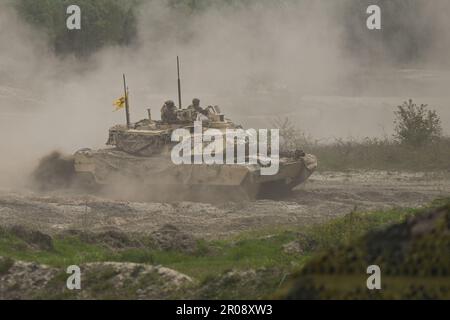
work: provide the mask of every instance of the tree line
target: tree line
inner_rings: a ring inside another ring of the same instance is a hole
[[[436,25],[432,22],[434,9],[429,7],[438,8],[437,4],[444,5],[446,0],[434,0],[432,4],[426,0],[340,0],[335,2],[337,10],[336,14],[338,23],[341,23],[344,29],[344,44],[348,51],[353,55],[372,61],[376,58],[384,58],[388,57],[391,61],[405,63],[414,62],[424,57],[435,39]],[[79,56],[87,56],[105,46],[112,45],[130,45],[137,37],[137,19],[136,15],[140,5],[153,1],[165,1],[163,0],[45,0],[18,0],[13,2],[19,14],[24,20],[43,31],[47,34],[50,45],[57,54],[69,54],[74,53]],[[238,6],[242,8],[253,4],[264,5],[273,2],[273,0],[165,0],[166,4],[174,10],[182,11],[190,15],[207,9],[213,6]],[[369,30],[364,26],[367,18],[366,9],[371,3],[381,6],[383,30],[375,32]],[[74,32],[66,28],[66,8],[72,4],[77,4],[82,10],[82,27],[84,32]],[[303,5],[306,9],[312,0],[278,0],[285,5]],[[330,0],[320,0],[326,3]]]
[[[50,45],[57,54],[64,55],[73,53],[78,56],[87,56],[101,48],[108,45],[128,45],[135,40],[137,28],[135,9],[140,0],[61,0],[18,0],[15,5],[17,11],[23,20],[46,33]],[[66,27],[66,20],[68,16],[66,12],[67,7],[75,3],[81,8],[82,16],[82,32],[70,30]]]

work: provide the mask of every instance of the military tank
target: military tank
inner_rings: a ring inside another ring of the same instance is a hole
[[[65,158],[55,153],[43,159],[34,174],[35,180],[46,189],[48,185],[59,188],[75,185],[86,188],[111,192],[122,198],[139,198],[171,201],[176,200],[210,201],[225,200],[243,200],[284,195],[309,177],[317,167],[316,157],[299,150],[293,150],[277,154],[276,161],[278,171],[270,176],[264,174],[267,163],[258,153],[256,162],[253,154],[246,155],[244,159],[236,156],[231,162],[227,159],[226,164],[220,163],[196,162],[176,164],[171,157],[176,142],[172,141],[172,135],[176,129],[184,129],[190,139],[195,140],[197,136],[210,129],[214,129],[217,134],[226,139],[222,149],[214,150],[214,156],[228,156],[227,146],[249,148],[250,136],[242,140],[234,139],[230,142],[227,135],[229,129],[242,129],[223,114],[218,106],[209,106],[204,109],[194,103],[186,109],[182,108],[180,72],[179,61],[177,56],[178,82],[178,109],[172,101],[166,102],[161,111],[161,120],[153,120],[149,108],[147,118],[134,123],[130,121],[128,93],[125,76],[123,74],[124,96],[117,100],[116,105],[125,110],[126,125],[116,125],[110,128],[107,142],[108,148],[99,150],[83,149],[76,152],[73,157]],[[192,158],[199,156],[193,143]],[[201,133],[195,131],[197,123],[201,123]]]
[[[243,200],[282,195],[306,180],[317,167],[316,157],[297,149],[290,152],[280,153],[278,174],[272,175],[261,175],[262,164],[174,164],[171,160],[171,150],[174,146],[171,136],[175,129],[186,129],[194,135],[194,123],[201,116],[202,130],[217,129],[225,135],[226,129],[237,129],[242,128],[225,117],[217,106],[208,106],[201,115],[193,109],[177,109],[171,121],[153,120],[149,111],[149,117],[135,123],[114,126],[110,129],[107,144],[109,148],[99,150],[83,149],[75,153],[74,158],[75,173],[91,186],[97,186],[127,197],[133,196],[166,200],[185,199],[196,201],[216,200]]]

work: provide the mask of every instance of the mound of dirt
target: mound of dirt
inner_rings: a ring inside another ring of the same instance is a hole
[[[319,255],[314,258],[295,276],[287,293],[280,294],[280,298],[297,299],[450,299],[450,294],[450,203],[437,209],[433,209],[415,216],[400,224],[395,225],[383,230],[370,233],[349,245],[344,245]],[[368,278],[367,269],[371,265],[380,266],[382,290],[368,290],[366,284]]]
[[[157,248],[161,250],[171,250],[184,252],[189,253],[194,253],[197,249],[197,240],[192,236],[180,230],[176,227],[170,224],[166,224],[156,231],[150,234],[152,241]]]
[[[299,241],[292,241],[288,243],[283,245],[282,248],[283,252],[287,254],[296,255],[300,255],[304,253],[304,250]]]
[[[113,249],[141,248],[142,248],[146,245],[136,237],[130,236],[123,232],[116,230],[110,230],[103,232],[97,233],[72,229],[59,233],[58,237],[62,238],[69,237],[77,237],[82,241],[86,243],[100,245]]]
[[[1,257],[0,258],[0,300],[9,299],[31,299],[35,294],[37,292],[48,285],[51,280],[55,277],[59,270],[47,266],[34,263],[19,261],[14,261]]]
[[[296,255],[300,255],[308,251],[313,251],[316,247],[317,246],[316,242],[304,234],[298,232],[297,236],[296,240],[295,240],[283,245],[282,248],[283,252],[287,254]]]
[[[66,281],[70,275],[66,274],[65,270],[27,262],[12,260],[0,257],[0,299],[33,299],[37,298],[46,299],[173,299],[184,297],[190,293],[186,290],[195,283],[190,277],[171,269],[163,267],[132,263],[104,262],[91,263],[80,265],[81,273],[81,290],[67,290]]]
[[[6,231],[27,243],[31,247],[35,249],[41,250],[45,250],[50,251],[54,249],[52,237],[39,231],[30,229],[26,227],[18,225],[16,225],[9,228],[5,229]]]
[[[84,275],[84,284],[83,289],[77,294],[77,298],[84,299],[113,299],[117,298],[122,299],[126,298],[135,299],[171,299],[183,294],[184,288],[194,283],[193,280],[187,276],[174,270],[160,266],[154,266],[134,263],[104,262],[87,263],[81,268]]]
[[[194,298],[199,299],[220,299],[218,300],[242,299],[242,297],[251,297],[251,299],[265,299],[269,294],[273,293],[284,279],[285,275],[280,269],[274,268],[261,268],[257,269],[239,270],[235,269],[227,271],[220,275],[206,279],[196,290]]]
[[[167,224],[157,230],[147,235],[130,235],[117,230],[111,230],[100,232],[93,232],[77,230],[73,229],[62,232],[58,236],[63,238],[69,236],[75,236],[85,243],[101,245],[113,249],[146,248],[168,251],[177,251],[187,253],[194,253],[197,249],[197,239],[187,233],[180,231],[177,227]]]

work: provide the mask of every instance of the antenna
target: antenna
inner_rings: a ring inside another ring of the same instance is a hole
[[[128,87],[127,87],[125,74],[123,74],[124,95],[125,99],[125,106],[126,116],[127,128],[129,129],[131,126],[129,108],[128,91]]]
[[[180,67],[179,58],[177,55],[177,66],[178,82],[178,95],[179,109],[182,109],[181,94],[181,88],[180,71]]]

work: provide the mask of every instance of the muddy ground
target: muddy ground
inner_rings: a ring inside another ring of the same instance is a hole
[[[423,205],[436,198],[450,195],[450,172],[432,173],[407,173],[376,171],[361,172],[334,172],[316,173],[304,184],[283,200],[261,200],[249,202],[212,204],[187,202],[159,203],[128,202],[103,198],[91,195],[75,194],[66,191],[47,194],[41,194],[30,191],[4,190],[0,191],[0,225],[25,225],[50,234],[55,234],[68,229],[78,229],[97,232],[113,229],[128,232],[148,233],[156,230],[166,224],[172,224],[188,233],[201,238],[218,238],[256,229],[305,225],[315,223],[346,214],[354,210],[359,211],[397,207],[415,207]]]

